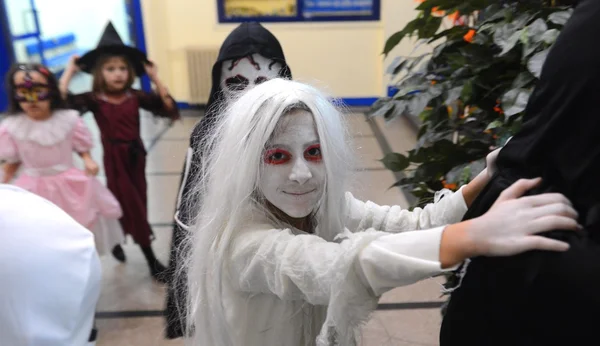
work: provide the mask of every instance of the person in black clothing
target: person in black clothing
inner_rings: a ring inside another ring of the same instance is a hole
[[[212,87],[210,97],[206,106],[206,115],[193,129],[181,179],[174,223],[169,269],[171,280],[167,292],[166,315],[167,326],[165,335],[169,340],[185,336],[187,297],[187,283],[182,266],[189,252],[186,247],[187,227],[192,223],[198,208],[197,204],[200,198],[193,190],[192,183],[201,165],[202,150],[201,146],[203,138],[210,133],[222,107],[239,93],[265,81],[276,77],[292,79],[291,70],[287,65],[281,45],[275,36],[260,24],[253,21],[242,24],[232,31],[221,46],[218,57],[212,71]]]
[[[571,248],[565,252],[531,252],[507,258],[480,257],[472,259],[458,288],[452,293],[443,322],[440,337],[440,346],[479,346],[596,345],[600,343],[597,332],[600,309],[600,179],[600,118],[598,104],[600,72],[600,45],[596,44],[600,31],[600,0],[581,0],[550,52],[543,68],[541,78],[526,108],[523,127],[500,152],[497,159],[497,173],[472,205],[464,219],[472,219],[485,213],[504,189],[520,178],[542,177],[543,183],[529,194],[556,192],[564,194],[574,205],[584,229],[580,232],[552,231],[544,236],[568,242]]]

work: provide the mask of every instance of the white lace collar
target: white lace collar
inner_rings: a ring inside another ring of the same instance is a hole
[[[63,141],[73,129],[79,117],[78,112],[73,110],[56,110],[49,119],[42,121],[33,120],[24,114],[9,116],[3,120],[3,124],[6,129],[15,139],[35,142],[43,146],[52,146]]]

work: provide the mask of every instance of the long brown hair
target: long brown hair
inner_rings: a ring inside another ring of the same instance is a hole
[[[9,103],[7,112],[10,114],[16,114],[24,111],[14,97],[15,91],[14,75],[19,71],[35,71],[41,74],[46,78],[50,93],[51,110],[66,108],[65,102],[61,96],[56,77],[50,72],[48,68],[41,64],[37,63],[18,63],[12,65],[6,75],[6,79],[5,83],[9,100]]]
[[[133,84],[136,78],[136,74],[132,64],[130,62],[125,56],[117,55],[104,55],[98,59],[92,73],[93,77],[93,92],[98,93],[105,92],[107,89],[106,82],[103,75],[102,71],[103,67],[110,59],[115,58],[120,58],[126,64],[128,71],[128,79],[126,84],[123,90],[128,90]]]

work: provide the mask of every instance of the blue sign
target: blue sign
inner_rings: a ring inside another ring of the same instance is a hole
[[[303,13],[305,17],[324,15],[333,16],[337,15],[341,16],[358,15],[362,16],[367,15],[372,15],[374,10],[374,0],[304,0]]]

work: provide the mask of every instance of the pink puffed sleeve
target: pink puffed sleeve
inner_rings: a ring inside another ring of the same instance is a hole
[[[75,152],[81,153],[90,151],[93,146],[93,141],[91,133],[81,118],[82,117],[77,117],[73,132],[73,147]]]
[[[17,148],[17,145],[14,139],[11,135],[6,128],[0,125],[0,161],[5,161],[11,163],[19,162],[20,160]]]

